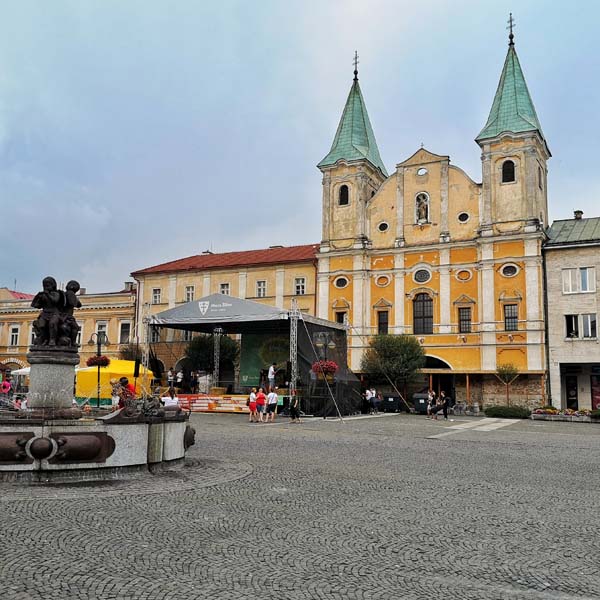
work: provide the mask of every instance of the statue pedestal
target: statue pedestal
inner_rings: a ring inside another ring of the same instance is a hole
[[[33,349],[26,355],[31,366],[30,375],[29,400],[28,405],[29,409],[48,409],[59,410],[72,408],[75,376],[75,367],[79,362],[79,355],[76,348],[70,350],[66,350],[59,347],[44,347],[37,349]]]

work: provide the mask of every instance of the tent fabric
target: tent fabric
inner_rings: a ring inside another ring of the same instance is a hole
[[[151,327],[165,327],[175,329],[182,329],[207,333],[212,333],[216,327],[222,328],[226,334],[263,331],[284,333],[289,331],[289,310],[273,307],[252,301],[221,294],[213,294],[167,310],[150,317],[148,323]],[[311,316],[303,314],[302,318],[309,322],[318,324],[324,327],[344,330],[344,326]]]
[[[110,383],[110,379],[118,379],[122,377],[127,377],[132,385],[136,383],[136,392],[140,392],[140,385],[148,387],[153,376],[152,372],[140,365],[140,374],[136,382],[133,376],[135,367],[135,361],[112,359],[107,367],[100,367],[100,394],[101,398],[111,398],[112,394],[112,387]],[[79,398],[95,398],[97,394],[98,372],[98,368],[94,366],[81,368],[77,370],[76,383],[76,396]]]

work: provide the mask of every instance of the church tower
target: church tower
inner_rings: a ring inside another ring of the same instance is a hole
[[[367,206],[370,200],[387,177],[387,172],[380,156],[358,80],[357,59],[355,55],[354,80],[330,151],[318,165],[323,174],[322,231],[321,252],[340,249],[365,247],[368,241]]]
[[[512,14],[509,21],[510,30],[508,51],[488,120],[476,140],[482,150],[482,199],[481,232],[483,236],[507,232],[532,232],[544,229],[547,222],[547,161],[551,155],[530,96],[514,45]]]

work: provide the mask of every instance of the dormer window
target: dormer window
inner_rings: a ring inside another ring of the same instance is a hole
[[[349,190],[347,185],[342,185],[339,190],[339,198],[338,203],[340,206],[344,206],[349,204]]]
[[[515,181],[515,163],[511,160],[505,160],[502,165],[502,183],[509,183]]]

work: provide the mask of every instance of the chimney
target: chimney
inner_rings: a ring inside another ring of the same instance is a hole
[[[130,292],[133,290],[134,286],[134,282],[130,281],[125,281],[124,284],[124,290],[128,292]]]
[[[583,215],[583,211],[579,210],[575,210],[574,213],[574,218],[577,220],[581,220]]]
[[[215,254],[212,251],[207,249],[207,250],[204,251],[200,254],[205,255],[210,255]]]
[[[85,287],[81,287],[79,291],[79,295],[85,295],[86,293],[86,289]]]

